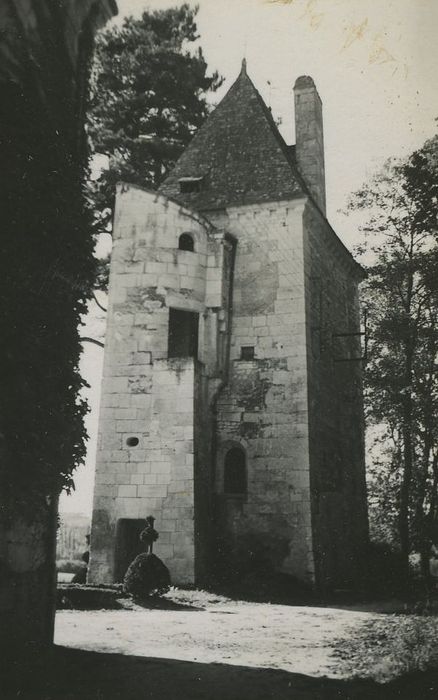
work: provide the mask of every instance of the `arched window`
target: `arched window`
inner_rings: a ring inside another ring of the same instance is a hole
[[[240,447],[233,447],[225,454],[224,471],[224,493],[232,495],[246,495],[247,491],[247,480],[246,459],[245,452]]]
[[[188,233],[184,233],[180,235],[178,244],[178,248],[181,250],[193,252],[194,250],[194,241],[192,236]]]

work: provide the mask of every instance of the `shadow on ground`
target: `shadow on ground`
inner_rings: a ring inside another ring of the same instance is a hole
[[[205,610],[205,607],[193,605],[188,603],[182,603],[157,595],[141,600],[135,598],[132,604],[130,601],[121,606],[125,609],[130,609],[141,608],[153,610],[178,611],[201,611]]]
[[[216,582],[206,589],[210,592],[225,596],[233,600],[251,602],[298,606],[325,607],[351,610],[361,612],[378,612],[384,614],[421,614],[424,608],[428,607],[438,614],[438,587],[434,592],[431,599],[431,595],[426,596],[424,590],[394,590],[390,587],[373,590],[359,590],[349,589],[326,591],[317,591],[287,574],[275,572],[269,573],[248,574],[240,578],[235,577],[226,582]]]
[[[321,700],[393,700],[420,698],[427,700],[438,697],[438,674],[414,674],[387,685],[380,685],[371,681],[359,680],[342,681],[311,677],[279,671],[218,664],[208,664],[90,652],[56,647],[43,654],[36,654],[25,663],[1,664],[8,674],[0,694],[2,699],[39,700],[204,700]]]

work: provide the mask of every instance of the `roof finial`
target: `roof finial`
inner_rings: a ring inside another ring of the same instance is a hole
[[[241,71],[240,75],[247,75],[247,63],[246,58],[243,58],[242,61]]]

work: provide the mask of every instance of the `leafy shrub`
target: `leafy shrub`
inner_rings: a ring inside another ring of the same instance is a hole
[[[382,618],[378,618],[365,622],[360,629],[337,641],[333,655],[341,661],[343,674],[372,678],[381,683],[385,683],[401,675],[418,671],[423,672],[438,666],[438,654],[436,639],[438,628],[438,621],[436,617],[427,618],[411,615],[386,615]],[[421,697],[419,695],[409,697]]]
[[[387,544],[371,542],[369,546],[368,550],[364,555],[366,559],[364,569],[366,573],[365,585],[368,593],[385,596],[390,595],[398,595],[406,593],[409,589],[410,581],[406,579],[401,555]]]
[[[128,568],[124,578],[123,587],[124,591],[133,595],[134,598],[141,600],[155,593],[162,594],[169,590],[171,581],[169,571],[162,561],[155,555],[151,553],[142,553],[135,558]]]
[[[78,585],[71,583],[69,584],[58,584],[57,589],[57,609],[97,610],[106,609],[122,609],[119,599],[123,597],[120,587],[114,586],[100,586]]]

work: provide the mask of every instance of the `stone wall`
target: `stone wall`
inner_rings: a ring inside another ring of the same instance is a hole
[[[118,191],[111,272],[91,550],[90,581],[103,582],[114,580],[117,524],[121,519],[139,519],[153,514],[160,537],[155,550],[168,566],[175,583],[199,583],[208,579],[219,563],[225,576],[253,569],[286,572],[301,580],[327,586],[346,585],[353,574],[366,536],[360,337],[338,335],[359,331],[358,282],[362,273],[313,203],[306,199],[269,204],[246,205],[208,213],[209,220],[163,196],[123,184]],[[168,357],[170,308],[199,313],[198,357]],[[247,491],[237,494],[224,493],[224,462],[229,449],[239,446],[246,455]],[[178,249],[178,236],[189,231],[194,241],[194,252]],[[253,348],[253,357],[242,356],[242,348]]]
[[[96,582],[113,581],[115,568],[114,556],[117,521],[122,518],[136,519],[154,515],[160,536],[155,550],[169,568],[174,582],[193,583],[195,578],[195,492],[206,495],[205,484],[210,482],[209,404],[221,374],[227,311],[221,304],[227,296],[222,284],[228,277],[224,270],[227,246],[224,237],[199,216],[159,195],[147,192],[135,187],[121,186],[118,191],[114,228],[114,246],[111,264],[107,337],[105,352],[91,545],[90,580]],[[169,308],[199,313],[198,358],[168,358]],[[208,529],[208,506],[204,498],[197,496],[200,506],[197,518],[197,535],[201,549]],[[179,235],[188,232],[194,238],[194,252],[178,249]]]
[[[237,240],[234,281],[229,382],[220,393],[217,404],[216,449],[216,479],[217,529],[220,545],[235,568],[267,566],[271,570],[281,570],[307,581],[313,581],[313,562],[310,509],[308,403],[303,232],[302,222],[303,200],[229,208],[225,214],[209,216],[215,224],[226,227]],[[248,489],[246,498],[224,495],[223,470],[225,454],[234,445],[242,446],[247,455]],[[254,346],[254,360],[241,360],[241,347]]]
[[[362,351],[360,335],[341,335],[360,332],[360,318],[358,285],[362,277],[362,272],[316,208],[310,202],[306,208],[304,219],[304,252],[306,287],[308,366],[310,452],[313,524],[315,557],[318,581],[321,586],[336,587],[350,586],[357,579],[362,550],[367,541],[367,522],[364,457],[364,423],[362,397]]]

